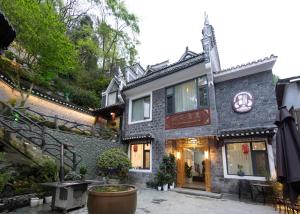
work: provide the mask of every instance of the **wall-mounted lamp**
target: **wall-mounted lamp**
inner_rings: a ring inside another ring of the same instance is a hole
[[[208,158],[208,154],[209,156],[208,151],[204,151],[204,156],[207,161]]]
[[[176,157],[178,161],[181,157],[181,156],[180,152],[176,152]]]

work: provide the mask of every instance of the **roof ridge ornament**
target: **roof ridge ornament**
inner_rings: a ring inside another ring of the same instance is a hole
[[[205,19],[204,23],[205,25],[209,25],[208,15],[205,10],[204,15]]]

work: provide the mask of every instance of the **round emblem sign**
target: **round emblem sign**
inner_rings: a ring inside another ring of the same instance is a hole
[[[252,109],[253,105],[253,97],[251,93],[247,92],[240,92],[236,94],[233,99],[233,107],[234,111],[241,113],[245,113],[250,111]]]

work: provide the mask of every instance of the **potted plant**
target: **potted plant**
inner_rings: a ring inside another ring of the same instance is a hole
[[[187,162],[185,162],[185,174],[187,183],[192,183],[192,166],[189,166]]]
[[[89,214],[107,213],[128,214],[134,214],[136,210],[137,200],[137,188],[132,185],[100,185],[91,187],[88,191],[88,200],[87,205]]]
[[[82,176],[81,178],[81,175],[74,171],[71,171],[69,172],[65,175],[64,180],[69,181],[76,181],[81,180]]]
[[[239,163],[237,167],[238,167],[237,175],[240,176],[244,176],[245,174],[243,170],[243,165],[239,165]]]
[[[30,207],[35,207],[39,205],[39,198],[35,197],[31,198],[30,199]]]
[[[170,154],[168,158],[169,158],[168,165],[168,166],[167,170],[170,175],[170,179],[169,184],[170,189],[174,189],[175,187],[175,183],[177,175],[176,168],[176,159],[174,155],[172,154]]]
[[[87,170],[86,166],[82,166],[84,165],[80,166],[79,172],[81,176],[81,179],[84,180],[85,180],[85,176],[87,172]]]
[[[127,154],[120,149],[116,148],[112,148],[112,149],[107,150],[101,154],[98,160],[98,166],[102,174],[108,178],[108,183],[113,183],[115,184],[121,182],[119,181],[126,178],[130,168],[131,168],[131,163],[129,159],[128,158]]]

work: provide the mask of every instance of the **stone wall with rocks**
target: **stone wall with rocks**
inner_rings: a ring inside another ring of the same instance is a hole
[[[111,148],[119,148],[124,149],[124,145],[120,143],[117,139],[105,140],[98,137],[86,136],[62,131],[53,129],[46,128],[45,131],[46,135],[45,136],[46,147],[48,147],[47,144],[61,145],[58,142],[75,145],[73,149],[76,153],[81,156],[82,160],[77,168],[79,171],[79,167],[83,165],[87,167],[87,173],[86,177],[91,179],[96,177],[99,173],[97,167],[97,163],[99,155],[105,151]],[[40,137],[41,131],[35,127],[31,127],[33,132],[26,131],[28,127],[26,126],[25,131],[21,133],[28,138],[35,137],[33,138]],[[16,122],[11,122],[9,125],[15,128],[21,128],[25,125]],[[13,133],[10,136],[11,139],[20,140],[23,138]],[[59,159],[60,152],[56,150],[51,150],[52,153]],[[36,144],[40,145],[41,141],[36,139]],[[64,161],[71,164],[71,161]],[[25,143],[27,139],[23,139]],[[55,141],[56,138],[59,142]],[[40,151],[39,149],[34,152]]]
[[[36,197],[36,194],[26,194],[24,195],[20,195],[11,197],[3,198],[0,199],[0,210],[1,214],[3,212],[11,211],[15,209],[27,206],[29,206],[30,202],[30,198],[35,197]]]
[[[99,155],[108,149],[113,148],[120,148],[124,149],[124,147],[119,141],[115,140],[105,140],[95,137],[90,137],[74,134],[64,132],[50,129],[47,129],[48,132],[62,142],[74,145],[74,149],[78,155],[79,154],[82,158],[82,160],[77,169],[78,170],[81,165],[85,165],[87,168],[87,173],[86,178],[90,178],[91,179],[95,178],[98,174],[97,163]]]

